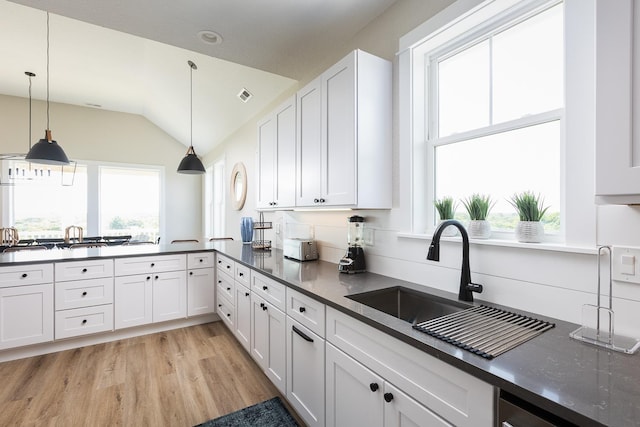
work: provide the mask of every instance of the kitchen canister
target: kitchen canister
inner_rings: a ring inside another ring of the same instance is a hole
[[[240,226],[241,236],[243,243],[251,243],[253,238],[253,217],[242,217]]]

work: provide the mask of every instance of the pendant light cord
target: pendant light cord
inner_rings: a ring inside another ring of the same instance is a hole
[[[27,72],[26,74],[28,75],[29,79],[29,87],[28,91],[29,97],[29,128],[28,132],[29,144],[29,150],[30,152],[32,146],[31,142],[32,134],[31,126],[32,122],[32,77],[33,73]]]
[[[193,66],[190,64],[190,146],[193,146]]]
[[[49,64],[50,60],[49,55],[49,35],[50,31],[49,20],[49,12],[47,12],[47,29],[46,52],[46,70],[47,80],[46,84],[47,92],[46,90],[47,106],[46,110],[47,120],[47,130],[50,130],[49,123]]]

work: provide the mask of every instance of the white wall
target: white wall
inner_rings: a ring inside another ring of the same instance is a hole
[[[69,158],[78,161],[95,161],[164,166],[166,195],[163,205],[165,230],[161,237],[164,242],[177,238],[199,237],[201,233],[201,176],[176,174],[177,165],[185,154],[187,148],[141,116],[62,104],[52,103],[50,107],[50,124],[53,138],[62,146]],[[0,95],[0,153],[25,153],[28,149],[28,99]],[[33,100],[32,144],[43,137],[46,124],[46,103]]]

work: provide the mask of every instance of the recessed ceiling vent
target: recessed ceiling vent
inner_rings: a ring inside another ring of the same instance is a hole
[[[240,100],[245,103],[249,101],[252,97],[253,95],[245,88],[243,88],[237,95]]]

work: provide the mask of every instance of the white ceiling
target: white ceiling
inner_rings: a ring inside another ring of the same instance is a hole
[[[194,61],[199,68],[193,72],[193,144],[198,154],[205,154],[263,109],[323,60],[335,47],[349,40],[361,29],[383,12],[397,0],[217,0],[213,1],[191,0],[82,0],[0,0],[0,94],[27,97],[28,80],[25,71],[37,73],[33,81],[33,99],[46,99],[46,10],[50,11],[50,101],[86,106],[98,105],[103,109],[144,115],[149,120],[188,147],[190,139],[190,98],[188,60]],[[224,42],[218,45],[204,44],[196,34],[202,30],[212,30],[222,35]],[[244,87],[255,96],[245,105],[236,96]]]

